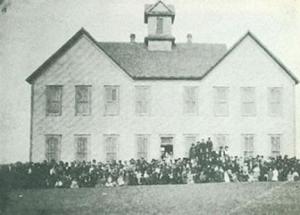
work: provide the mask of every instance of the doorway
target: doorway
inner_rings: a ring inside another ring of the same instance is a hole
[[[160,139],[161,158],[162,159],[166,159],[173,158],[174,149],[173,148],[174,137],[172,136],[161,136]]]

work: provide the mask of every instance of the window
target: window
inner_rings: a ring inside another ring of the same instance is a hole
[[[184,87],[184,113],[191,114],[197,114],[198,112],[198,87]]]
[[[75,154],[76,160],[81,161],[87,161],[88,159],[88,155],[89,139],[89,135],[75,135],[75,144],[76,156]]]
[[[225,148],[223,147],[228,146],[228,141],[229,143],[228,139],[228,135],[226,134],[216,134],[215,136],[216,146],[216,150],[219,150],[221,146],[222,147]]]
[[[255,88],[253,87],[242,87],[241,90],[241,103],[242,101],[241,108],[241,112],[243,116],[254,116],[256,115],[256,111],[255,94]]]
[[[46,115],[49,116],[60,116],[62,113],[62,86],[52,85],[48,86],[46,86]]]
[[[117,148],[119,136],[114,134],[110,135],[105,135],[105,140],[106,156],[106,160],[109,161],[116,160],[117,158]]]
[[[162,136],[160,137],[161,141],[161,145],[173,145],[173,141],[174,137],[170,136]]]
[[[189,151],[192,144],[196,144],[197,140],[199,136],[200,135],[194,134],[185,134],[184,137],[185,154],[185,157],[189,157]]]
[[[136,102],[135,106],[136,114],[142,115],[145,114],[149,114],[150,112],[150,87],[148,86],[137,86],[135,87],[136,95]]]
[[[118,115],[119,113],[119,86],[105,86],[105,115]]]
[[[254,135],[252,134],[245,134],[243,135],[244,149],[244,156],[247,157],[253,157],[254,155]]]
[[[162,34],[163,32],[163,18],[161,17],[157,17],[157,21],[156,32],[158,34]]]
[[[171,134],[168,134],[164,135],[160,135],[160,146],[161,154],[161,158],[165,158],[164,157],[169,155],[169,156],[173,157],[174,149],[174,144],[175,136]]]
[[[46,154],[45,156],[47,161],[49,161],[53,160],[58,161],[60,160],[61,136],[62,135],[55,135],[50,134],[45,136],[46,138]]]
[[[229,111],[228,96],[229,88],[227,87],[214,87],[215,95],[214,94],[215,99],[214,106],[214,111],[216,116],[227,116],[229,115]]]
[[[75,109],[76,115],[90,115],[91,111],[91,86],[85,85],[81,85],[79,86],[75,86]]]
[[[271,155],[274,157],[276,157],[280,155],[280,149],[281,139],[281,135],[279,134],[272,134],[270,135],[271,145]]]
[[[136,136],[137,148],[137,156],[138,158],[142,158],[147,159],[148,155],[148,147],[150,136],[151,135],[149,135],[140,134]]]
[[[272,116],[280,116],[282,113],[282,88],[278,87],[272,87],[274,88],[269,88],[269,114]]]

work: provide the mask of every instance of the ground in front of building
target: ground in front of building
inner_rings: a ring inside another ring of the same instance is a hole
[[[78,215],[95,214],[300,214],[300,182],[279,182],[275,183],[269,182],[259,182],[257,183],[231,183],[227,184],[223,183],[199,184],[187,185],[163,185],[141,186],[131,186],[111,188],[96,188],[62,189],[24,190],[13,191],[10,195],[10,203],[8,207],[7,214],[55,215],[66,214]]]

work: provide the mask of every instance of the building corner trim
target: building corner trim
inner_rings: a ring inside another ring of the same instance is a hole
[[[33,119],[34,103],[34,84],[31,84],[31,105],[30,122],[30,138],[29,155],[29,162],[32,162],[32,156],[33,140]]]

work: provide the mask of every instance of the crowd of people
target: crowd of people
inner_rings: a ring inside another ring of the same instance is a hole
[[[228,146],[221,147],[217,150],[213,150],[213,143],[209,138],[208,140],[195,143],[191,145],[188,158],[183,158],[173,159],[170,155],[165,152],[159,160],[153,159],[147,162],[144,158],[138,159],[132,159],[128,161],[112,161],[104,163],[93,160],[89,162],[83,161],[65,162],[45,161],[41,163],[22,163],[18,162],[14,164],[4,165],[0,165],[0,178],[6,181],[9,187],[14,189],[39,188],[68,188],[91,187],[99,187],[103,186],[108,187],[132,185],[178,184],[186,184],[216,182],[232,182],[275,181],[294,181],[299,180],[300,162],[298,159],[278,156],[275,158],[264,158],[263,156],[247,157],[230,156],[228,153]]]

